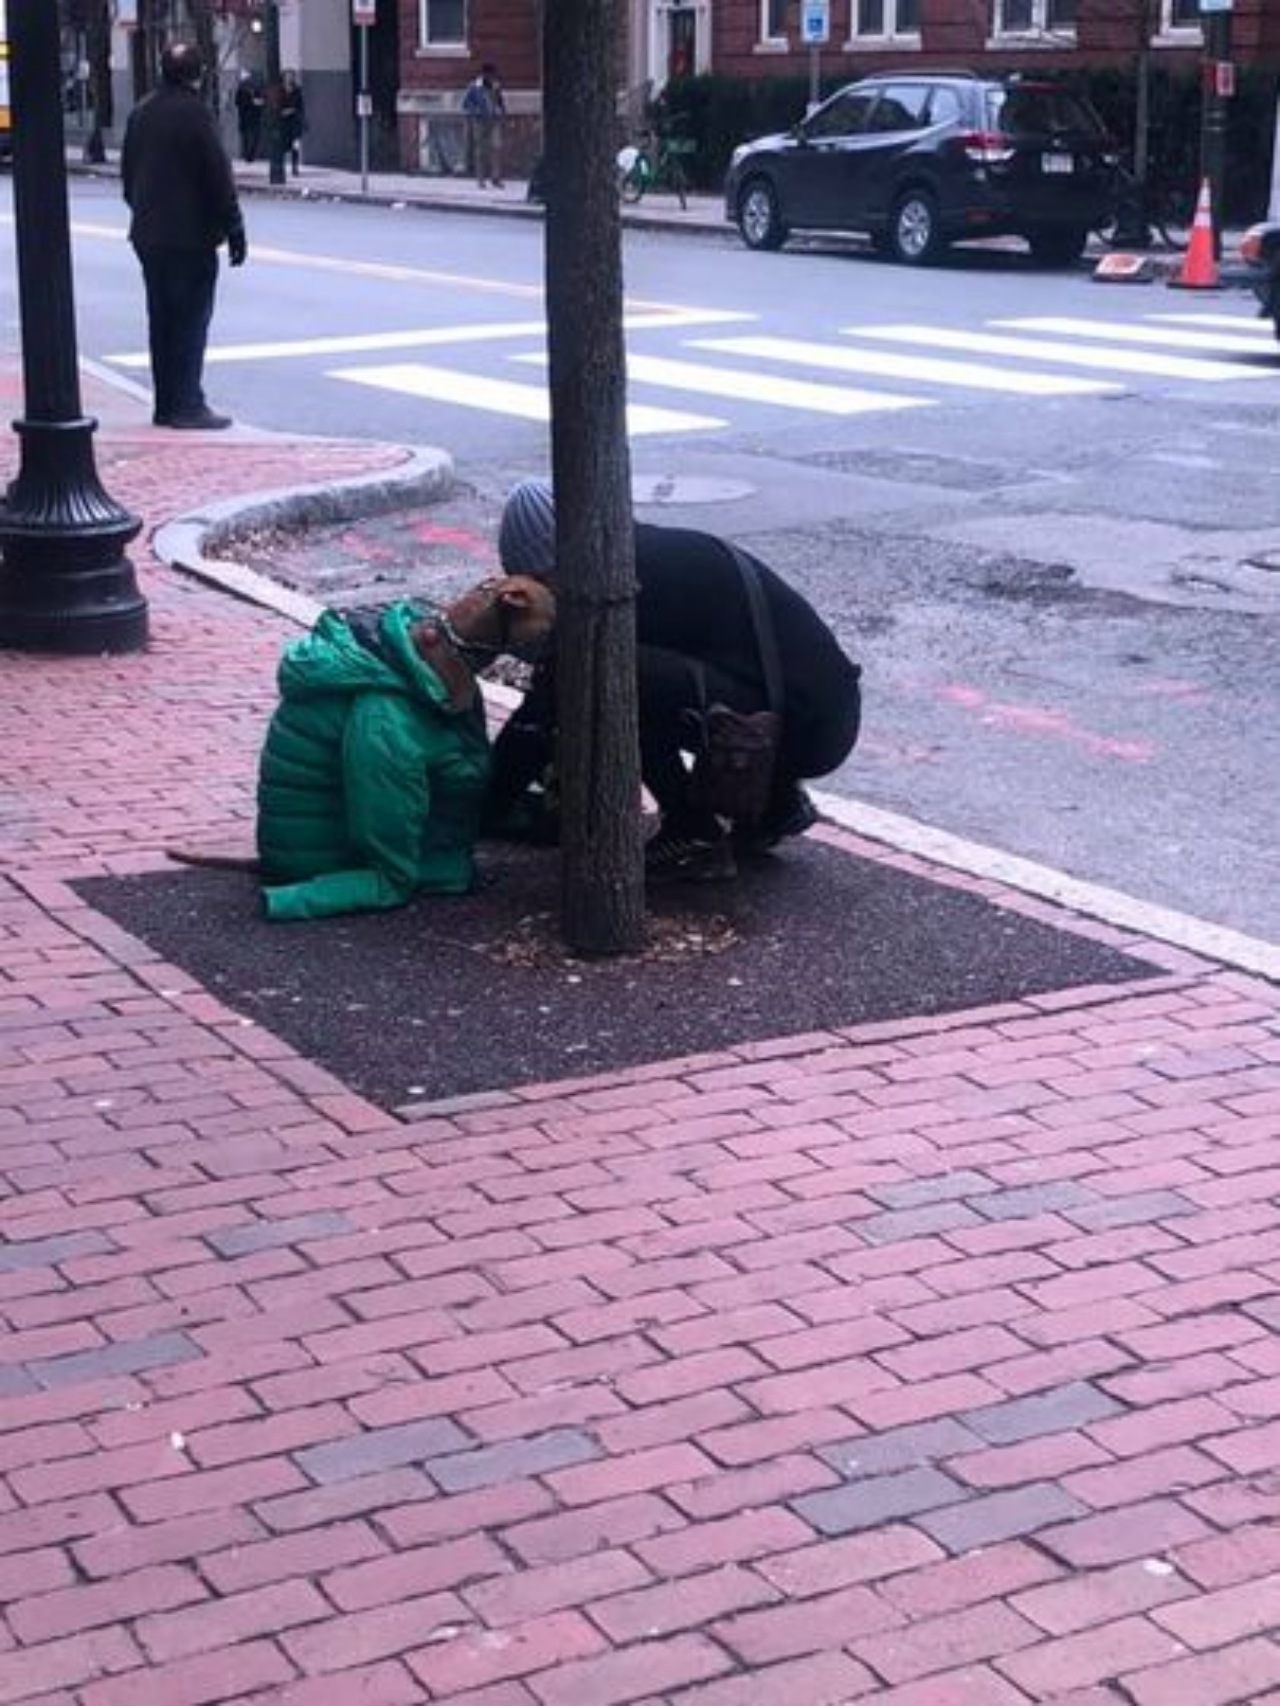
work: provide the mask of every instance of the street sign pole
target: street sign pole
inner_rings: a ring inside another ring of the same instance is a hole
[[[812,112],[819,105],[820,93],[820,49],[829,40],[830,26],[830,0],[802,0],[801,33],[802,41],[809,46],[809,77],[810,81],[808,111]]]
[[[377,0],[352,0],[352,21],[358,33],[358,85],[356,105],[358,121],[361,186],[362,194],[367,196],[369,191],[370,125],[372,113],[372,98],[369,85],[369,33],[376,21]]]
[[[1201,177],[1209,181],[1212,200],[1215,256],[1221,257],[1221,236],[1223,227],[1228,103],[1234,91],[1234,66],[1232,62],[1232,0],[1200,0],[1204,46],[1202,102]]]

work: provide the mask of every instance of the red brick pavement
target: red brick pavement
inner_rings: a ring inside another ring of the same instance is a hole
[[[166,838],[242,824],[282,622],[159,570],[140,552],[157,638],[145,658],[74,661],[3,657],[0,899],[0,1706],[186,1706],[253,1699],[297,1706],[658,1706],[827,1706],[866,1698],[885,1706],[1213,1706],[1280,1701],[1280,1004],[1272,987],[1169,953],[1159,982],[757,1046],[596,1081],[547,1085],[408,1125],[369,1106],[80,904],[65,878],[155,866]],[[104,434],[107,483],[155,521],[199,498],[345,473],[390,454],[348,447],[182,444]]]

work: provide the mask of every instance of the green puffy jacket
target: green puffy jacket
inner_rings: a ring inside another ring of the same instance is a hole
[[[259,770],[257,833],[267,915],[281,921],[395,907],[420,892],[462,893],[474,882],[473,848],[490,765],[483,708],[455,711],[437,674],[416,654],[409,629],[431,611],[421,605],[398,603],[368,618],[324,613],[308,636],[288,646],[277,673],[280,701],[268,730]]]

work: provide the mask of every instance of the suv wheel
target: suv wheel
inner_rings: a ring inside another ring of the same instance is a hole
[[[749,248],[757,250],[775,250],[781,248],[789,233],[781,218],[776,192],[770,181],[763,176],[749,178],[743,186],[738,199],[737,221],[742,238]]]
[[[1088,230],[1076,227],[1047,229],[1030,233],[1028,239],[1032,256],[1035,262],[1042,265],[1068,267],[1078,262],[1085,250],[1088,238]]]
[[[940,230],[936,199],[927,189],[912,189],[903,193],[894,206],[888,233],[888,245],[896,260],[904,264],[921,266],[936,263],[946,246]]]

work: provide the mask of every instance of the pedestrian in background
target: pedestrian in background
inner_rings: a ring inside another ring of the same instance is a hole
[[[462,110],[467,119],[473,163],[478,186],[482,188],[490,181],[495,188],[502,188],[502,129],[506,111],[504,95],[496,66],[488,61],[465,91],[462,102]]]
[[[181,42],[166,48],[161,57],[161,84],[129,113],[121,160],[123,194],[132,214],[129,236],[142,268],[146,292],[156,425],[187,430],[214,430],[231,426],[230,418],[208,408],[202,386],[205,347],[216,294],[219,246],[225,241],[231,266],[242,266],[247,254],[245,231],[229,158],[211,111],[199,93],[205,67],[196,48]]]
[[[263,117],[264,97],[259,81],[252,72],[246,70],[241,72],[235,95],[235,104],[239,129],[241,156],[245,163],[254,163],[260,150]]]
[[[297,74],[292,71],[285,71],[282,82],[278,115],[281,132],[281,152],[289,163],[294,176],[300,175],[301,141],[306,129],[305,105],[303,93]]]

